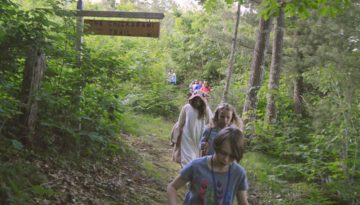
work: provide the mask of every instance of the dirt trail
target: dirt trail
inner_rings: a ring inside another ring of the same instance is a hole
[[[138,155],[142,158],[144,168],[145,168],[147,173],[153,180],[153,184],[148,184],[145,192],[140,194],[145,196],[144,198],[145,200],[140,202],[140,204],[149,204],[153,205],[162,204],[160,205],[167,204],[167,200],[166,187],[169,182],[179,173],[180,168],[180,164],[174,163],[171,159],[171,152],[172,148],[169,144],[169,141],[161,139],[159,137],[152,135],[143,136],[139,137],[133,137],[124,135],[124,138],[132,148],[132,149],[137,150]],[[185,190],[183,188],[179,193],[179,198],[183,198]]]
[[[50,188],[53,193],[45,193],[44,197],[33,198],[32,204],[64,204],[125,205],[163,205],[167,204],[167,195],[166,190],[167,184],[180,172],[180,165],[171,161],[171,152],[172,148],[169,144],[169,141],[153,135],[139,136],[134,136],[122,134],[120,138],[133,150],[124,156],[117,156],[100,159],[95,159],[81,158],[77,161],[68,161],[61,163],[54,158],[44,158],[39,156],[31,160],[46,176],[48,182],[42,186]],[[186,190],[184,186],[178,193],[178,199],[180,203],[185,195]]]
[[[131,148],[129,152],[126,156],[116,156],[100,159],[80,158],[74,162],[73,158],[60,161],[57,157],[45,157],[38,155],[33,157],[28,163],[32,163],[41,171],[47,182],[41,185],[42,187],[51,188],[51,192],[44,192],[43,197],[34,197],[29,204],[63,204],[124,205],[162,205],[167,204],[167,198],[166,187],[170,180],[177,175],[180,169],[179,165],[171,161],[171,149],[167,140],[163,140],[156,136],[151,135],[138,137],[122,134],[120,138]],[[179,194],[180,199],[184,194],[182,190]]]

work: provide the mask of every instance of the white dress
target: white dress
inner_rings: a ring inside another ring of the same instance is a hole
[[[201,137],[206,127],[205,127],[209,122],[212,116],[212,113],[209,107],[207,105],[207,111],[203,119],[198,119],[198,111],[189,104],[186,104],[182,109],[179,118],[179,124],[180,128],[183,124],[182,136],[181,141],[181,163],[182,167],[183,167],[192,160],[200,156],[200,147],[199,145]]]

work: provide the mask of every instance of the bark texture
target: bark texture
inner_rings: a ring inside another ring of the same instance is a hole
[[[261,18],[259,22],[259,29],[257,34],[257,38],[252,58],[251,71],[250,78],[243,110],[242,118],[244,119],[244,123],[245,127],[248,122],[255,120],[255,115],[257,106],[258,98],[257,94],[261,86],[263,81],[265,56],[271,28],[271,19],[266,20]]]
[[[221,102],[223,103],[227,102],[228,98],[229,89],[231,80],[232,72],[233,72],[234,60],[236,51],[236,47],[238,30],[239,23],[240,17],[240,4],[238,1],[237,12],[236,22],[234,36],[232,40],[232,45],[231,49],[229,66],[227,72],[225,86]]]
[[[276,105],[276,101],[278,94],[281,69],[283,45],[284,27],[285,26],[284,21],[284,10],[282,5],[279,9],[279,14],[276,19],[275,34],[273,44],[272,59],[271,63],[269,80],[268,89],[267,99],[266,116],[266,120],[268,123],[275,124],[277,120],[277,113],[278,111]]]
[[[30,49],[27,54],[23,76],[22,87],[20,93],[20,99],[22,103],[21,112],[20,119],[19,117],[20,122],[23,127],[22,133],[22,137],[21,141],[26,145],[30,145],[32,142],[31,138],[34,131],[37,120],[38,112],[38,104],[36,96],[40,88],[41,81],[43,77],[43,73],[45,68],[45,54],[41,50],[37,49]]]
[[[293,97],[293,101],[294,111],[295,113],[300,115],[304,117],[305,113],[303,102],[303,98],[304,86],[303,80],[302,73],[298,71],[297,75],[294,81]]]

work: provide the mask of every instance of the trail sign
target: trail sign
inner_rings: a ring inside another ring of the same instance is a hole
[[[89,34],[102,35],[111,35],[128,36],[151,37],[155,38],[159,37],[160,29],[160,22],[155,22],[133,21],[118,21],[98,20],[94,20],[84,19],[85,28],[84,32]]]

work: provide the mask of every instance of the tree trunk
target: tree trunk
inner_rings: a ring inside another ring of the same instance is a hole
[[[22,87],[20,93],[20,99],[22,103],[21,110],[21,114],[19,119],[20,123],[23,126],[21,140],[24,145],[28,146],[32,144],[32,136],[34,132],[37,120],[38,108],[38,104],[36,98],[40,85],[42,79],[45,66],[45,54],[41,50],[37,49],[30,49],[27,54],[23,76]]]
[[[74,99],[74,103],[75,109],[79,109],[79,112],[81,112],[80,102],[81,100],[82,91],[84,87],[84,82],[82,72],[82,55],[83,33],[83,29],[84,21],[82,16],[78,16],[80,17],[77,17],[76,26],[77,35],[75,44],[77,52],[76,62],[79,69],[80,75],[80,81],[78,86],[76,89]],[[77,10],[79,11],[83,10],[84,4],[83,0],[78,0],[77,5]],[[80,118],[77,125],[79,130],[83,129],[82,128],[81,122],[81,118]]]
[[[266,116],[266,121],[271,124],[275,124],[277,120],[277,114],[276,101],[278,94],[280,77],[283,46],[284,26],[285,26],[284,21],[284,10],[282,5],[279,9],[280,10],[277,19],[275,27],[275,34],[273,43],[272,60],[270,70],[267,99]]]
[[[303,104],[303,97],[304,87],[302,74],[302,70],[300,68],[297,72],[296,77],[294,81],[293,99],[293,103],[294,111],[295,113],[301,115],[299,116],[304,116],[305,112]]]
[[[252,58],[251,71],[250,69],[251,75],[249,81],[248,89],[247,90],[246,97],[243,109],[242,118],[243,118],[245,127],[247,123],[255,120],[255,116],[257,105],[258,99],[257,94],[262,84],[264,73],[264,69],[265,55],[267,46],[269,39],[269,35],[271,28],[271,19],[265,20],[262,17],[259,22],[259,29],[257,34],[257,38]]]
[[[221,102],[223,103],[227,102],[230,83],[233,70],[234,61],[236,50],[236,46],[238,29],[240,17],[240,4],[238,1],[237,13],[235,29],[234,36],[232,40],[232,44],[230,56],[230,60],[226,78],[225,86]]]
[[[80,69],[81,65],[82,57],[82,50],[83,36],[82,38],[83,32],[83,27],[84,23],[82,15],[77,17],[76,25],[76,29],[77,33],[76,40],[75,44],[77,52],[78,52],[77,55],[76,59],[77,65]],[[77,10],[79,11],[83,10],[84,5],[82,0],[78,0],[77,5]]]

